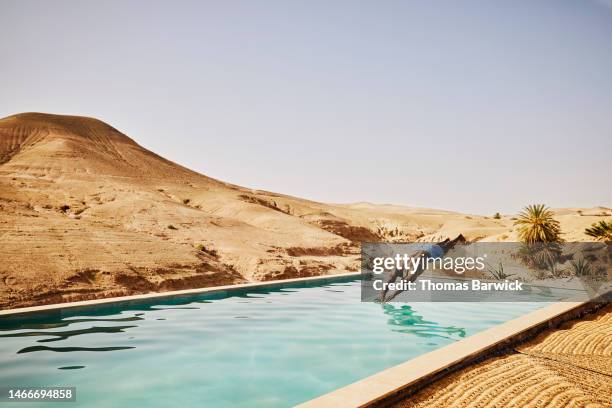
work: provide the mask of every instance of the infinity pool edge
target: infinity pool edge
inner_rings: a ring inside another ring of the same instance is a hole
[[[99,305],[154,299],[160,299],[209,293],[222,294],[226,292],[236,291],[246,289],[270,288],[270,289],[290,287],[297,284],[312,282],[322,282],[320,283],[333,282],[345,279],[357,278],[361,276],[361,272],[352,272],[327,275],[257,282],[189,289],[141,294],[97,299],[73,302],[60,303],[19,308],[12,309],[0,310],[0,317],[13,317],[57,310],[74,309]]]
[[[594,300],[579,302],[558,302],[496,326],[410,360],[298,405],[297,408],[334,408],[339,406],[352,407],[385,407],[406,398],[450,373],[483,360],[512,346],[532,338],[544,330],[557,327],[565,322],[594,312],[607,304],[608,293]]]

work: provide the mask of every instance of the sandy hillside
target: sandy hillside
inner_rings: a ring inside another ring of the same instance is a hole
[[[359,241],[398,241],[430,240],[462,233],[472,240],[511,241],[516,239],[510,214],[499,219],[446,211],[364,203],[345,205],[325,204],[268,192],[248,189],[209,178],[173,163],[143,148],[123,133],[96,119],[35,113],[26,113],[0,119],[0,258],[0,308],[185,288],[333,273],[359,270]],[[606,208],[556,210],[567,240],[587,240],[583,229],[612,211]]]

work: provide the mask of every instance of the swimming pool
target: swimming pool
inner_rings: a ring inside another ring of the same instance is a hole
[[[205,294],[172,298],[155,298],[136,303],[132,302],[99,305],[94,308],[42,314],[24,319],[0,318],[0,385],[19,386],[76,386],[77,403],[52,403],[54,407],[182,406],[225,407],[287,407],[303,402],[410,359],[542,307],[548,303],[440,303],[388,304],[364,303],[360,301],[360,281],[352,278],[329,283],[305,283],[299,286],[275,289],[246,289],[224,294]],[[32,403],[20,403],[24,407],[37,405]]]

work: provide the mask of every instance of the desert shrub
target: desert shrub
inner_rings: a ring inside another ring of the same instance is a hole
[[[607,279],[608,274],[608,270],[606,266],[600,265],[602,266],[597,267],[595,271],[595,275],[600,276],[598,277],[603,277]]]
[[[509,277],[515,275],[513,274],[507,274],[504,272],[504,268],[502,262],[499,262],[499,265],[496,267],[490,267],[487,271],[496,279],[501,280],[509,278]]]
[[[214,257],[217,257],[218,255],[217,251],[213,249],[208,248],[202,244],[198,244],[196,245],[196,249],[198,252],[202,252],[205,253]]]
[[[590,276],[591,274],[591,267],[590,263],[582,258],[580,258],[580,259],[572,261],[571,262],[571,266],[575,276]]]
[[[527,205],[519,214],[519,218],[513,224],[518,227],[518,233],[521,241],[527,244],[540,243],[548,243],[561,242],[561,232],[559,222],[553,218],[554,213],[549,208],[542,204]]]
[[[493,217],[495,219],[500,219],[502,218],[500,213],[498,212],[496,212]]]
[[[173,230],[177,230],[177,228],[171,224],[170,224],[166,227],[169,229]]]
[[[585,234],[596,239],[596,240],[604,242],[608,242],[612,241],[612,222],[607,222],[603,220],[593,224],[590,227],[585,229]]]
[[[188,199],[183,199],[183,204],[187,205],[188,204],[190,203],[190,199],[186,198]]]
[[[562,253],[561,246],[557,243],[537,243],[533,244],[522,244],[517,251],[517,257],[526,265],[533,268],[542,270],[543,269],[550,270],[553,274],[553,276],[557,276],[558,272],[556,265],[559,261]]]
[[[557,259],[548,259],[547,262],[547,267],[553,277],[558,278],[564,276],[566,271],[562,268],[560,268],[557,262]]]

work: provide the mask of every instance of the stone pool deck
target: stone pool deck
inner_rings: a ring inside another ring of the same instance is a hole
[[[459,407],[612,407],[612,305],[609,304],[598,312],[563,324],[557,329],[545,331],[530,341],[516,346],[502,355],[493,357],[448,375],[430,384],[415,394],[395,404],[393,408]]]

